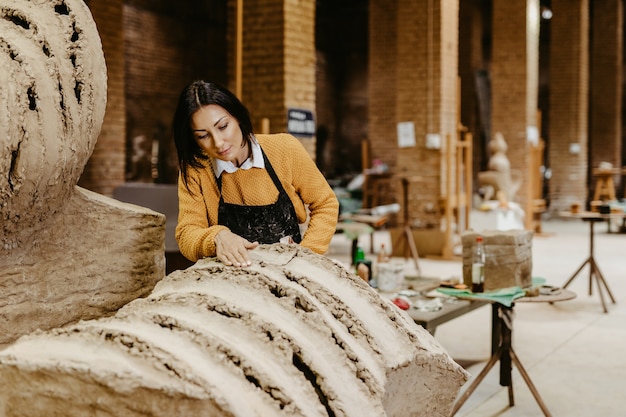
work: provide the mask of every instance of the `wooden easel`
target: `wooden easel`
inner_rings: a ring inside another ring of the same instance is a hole
[[[473,135],[469,132],[464,131],[460,133],[460,140],[456,142],[456,156],[455,160],[457,177],[455,195],[457,203],[456,205],[457,209],[464,208],[464,230],[469,229],[470,218],[471,200],[473,192],[472,176],[473,154]],[[457,223],[458,225],[461,214],[457,212]]]
[[[410,182],[422,179],[419,177],[402,177],[401,181],[403,192],[403,200],[404,220],[403,231],[393,243],[393,248],[398,248],[403,242],[407,245],[404,248],[404,257],[407,258],[408,251],[409,252],[414,261],[417,273],[417,275],[421,273],[418,261],[419,256],[410,224],[409,214],[408,191]]]
[[[446,195],[442,198],[445,224],[445,239],[441,257],[448,259],[454,258],[453,247],[453,233],[452,224],[456,224],[459,228],[456,233],[460,233],[461,216],[463,211],[464,228],[468,230],[470,217],[472,190],[473,136],[460,121],[460,80],[457,84],[457,128],[456,139],[451,135],[446,136],[445,162],[446,166]]]
[[[541,215],[546,209],[546,202],[543,198],[543,179],[541,169],[544,162],[544,156],[545,142],[540,138],[537,144],[528,143],[528,153],[529,157],[527,190],[526,203],[526,207],[525,228],[536,233],[541,233]],[[541,112],[537,112],[537,129],[541,133]]]

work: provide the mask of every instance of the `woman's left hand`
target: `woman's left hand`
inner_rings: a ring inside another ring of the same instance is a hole
[[[249,256],[248,251],[256,248],[260,244],[257,242],[250,242],[246,239],[228,230],[224,230],[215,235],[216,255],[219,260],[226,265],[241,267],[250,266],[251,262]]]

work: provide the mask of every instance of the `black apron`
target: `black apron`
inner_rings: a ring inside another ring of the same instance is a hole
[[[220,195],[218,210],[218,224],[228,227],[234,233],[252,242],[256,241],[263,244],[278,243],[281,238],[289,236],[297,243],[301,242],[300,230],[294,206],[277,176],[264,152],[262,151],[265,167],[279,193],[278,197],[275,203],[263,206],[250,206],[225,203],[222,194],[222,176],[216,179]]]

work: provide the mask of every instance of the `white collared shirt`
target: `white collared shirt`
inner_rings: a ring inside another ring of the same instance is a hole
[[[232,162],[218,159],[213,159],[214,162],[213,166],[216,177],[219,178],[224,171],[228,173],[233,173],[240,169],[246,170],[252,168],[265,168],[264,160],[259,143],[254,138],[251,142],[251,157],[245,160],[243,164],[239,167],[235,166]]]

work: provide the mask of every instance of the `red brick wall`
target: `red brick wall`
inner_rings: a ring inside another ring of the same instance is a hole
[[[284,33],[285,59],[285,91],[284,104],[286,109],[297,108],[315,112],[316,87],[315,80],[316,59],[315,40],[315,0],[303,0],[298,2],[284,1],[285,13],[285,29]],[[306,138],[301,141],[311,156],[315,158],[315,138]],[[286,116],[283,120],[286,126]]]
[[[226,5],[219,0],[196,4],[163,0],[90,0],[88,4],[96,21],[102,40],[108,74],[108,103],[102,130],[94,151],[80,180],[80,185],[106,195],[111,195],[115,187],[126,181],[175,183],[177,175],[177,158],[171,135],[171,121],[177,98],[184,85],[197,78],[207,79],[227,84]],[[159,143],[159,176],[153,179],[150,160],[153,143]],[[140,149],[133,149],[133,144]]]
[[[330,65],[331,58],[325,52],[317,50],[316,59],[316,115],[317,129],[316,160],[317,166],[327,178],[337,178],[340,172],[336,168],[340,162],[337,157],[340,147],[335,139],[338,133],[338,126],[339,120],[337,106],[334,96],[335,86],[334,79]]]
[[[593,10],[591,55],[590,60],[591,95],[590,100],[590,137],[593,138],[590,156],[592,167],[597,167],[603,161],[609,162],[616,167],[621,167],[622,137],[622,124],[621,120],[622,104],[622,87],[623,7],[622,1],[618,0],[592,1]],[[592,180],[591,187],[595,186]],[[616,176],[616,181],[621,178]]]
[[[396,50],[397,38],[396,22],[397,16],[398,0],[369,0],[369,42],[368,93],[369,97],[368,120],[368,138],[370,145],[370,153],[372,158],[378,158],[392,169],[396,168],[397,161],[396,132],[397,111],[396,106],[396,83],[397,75],[395,70],[398,57]]]
[[[410,220],[423,226],[438,226],[440,213],[437,209],[444,189],[446,170],[443,164],[444,154],[440,149],[426,149],[425,144],[426,133],[440,134],[442,149],[445,149],[446,135],[456,135],[456,104],[458,37],[458,5],[443,1],[417,1],[391,3],[373,0],[370,3],[370,99],[369,138],[371,142],[372,158],[381,158],[399,176],[420,176],[424,180],[413,185],[409,192],[408,208]],[[400,148],[397,141],[397,122],[414,122],[416,145],[412,147]],[[403,202],[402,189],[398,180],[395,185],[397,201]]]
[[[316,100],[316,111],[319,133],[316,138],[316,162],[321,169],[331,177],[335,178],[360,172],[362,168],[361,151],[362,143],[368,136],[367,110],[369,98],[367,85],[368,81],[368,15],[367,4],[359,4],[355,1],[349,2],[336,2],[324,1],[318,3],[316,9],[316,47],[317,51]]]
[[[397,18],[399,0],[369,0],[369,34],[368,41],[369,55],[367,88],[369,101],[367,114],[369,155],[371,160],[378,159],[389,167],[392,172],[397,169],[398,158],[396,133],[397,115],[396,95],[398,74],[395,69],[398,61],[397,45],[398,41]],[[401,188],[399,183],[392,183],[386,197],[390,196],[397,202],[402,202],[396,195]]]
[[[459,21],[459,70],[461,94],[460,119],[462,124],[473,136],[473,173],[486,169],[487,161],[485,150],[486,139],[487,133],[483,133],[490,128],[490,120],[483,120],[478,98],[479,92],[476,81],[477,72],[486,73],[488,66],[487,55],[490,51],[489,45],[484,45],[483,39],[485,31],[491,30],[490,22],[491,12],[483,7],[482,0],[470,0],[460,2]]]
[[[177,175],[177,164],[175,148],[171,138],[171,122],[177,99],[183,87],[191,81],[198,78],[225,83],[227,63],[226,34],[226,8],[218,0],[193,7],[186,3],[174,4],[165,0],[155,1],[127,1],[124,10],[124,19],[126,62],[127,143],[127,158],[129,165],[127,172],[127,181],[175,183]],[[154,179],[151,174],[149,160],[153,143],[159,143],[159,176]],[[137,163],[130,163],[135,154],[132,148],[133,141],[139,141],[146,156]]]
[[[551,169],[553,174],[549,184],[549,197],[551,201],[551,210],[557,211],[567,209],[574,202],[584,203],[587,198],[587,167],[588,123],[587,112],[588,108],[589,24],[589,5],[588,0],[573,2],[569,0],[552,0],[553,17],[550,24],[551,28],[550,85],[550,97],[549,158]],[[571,144],[577,144],[580,148],[580,153],[570,153]]]
[[[123,34],[122,0],[92,0],[88,4],[98,28],[106,61],[108,80],[107,105],[102,128],[92,155],[79,181],[80,186],[105,195],[112,195],[113,189],[124,182],[125,160],[125,128],[126,112],[124,94],[125,84],[124,65]]]
[[[270,132],[282,132],[286,130],[285,86],[284,80],[285,74],[284,32],[285,24],[283,6],[283,0],[271,0],[262,2],[244,2],[243,21],[242,93],[241,101],[249,108],[255,130],[260,131],[262,118],[270,118]],[[230,85],[234,88],[235,84],[235,72],[233,67],[229,74]],[[234,37],[229,41],[234,51]],[[230,0],[228,4],[234,4],[236,0]]]
[[[262,2],[244,2],[243,21],[242,91],[241,101],[249,108],[255,130],[260,131],[262,118],[269,118],[271,132],[287,132],[287,109],[292,107],[315,111],[315,40],[314,36],[315,4],[314,0],[304,0],[296,3],[280,0],[269,0]],[[315,138],[300,140],[313,158],[315,155]],[[230,60],[229,64],[233,70],[229,73],[230,85],[234,88],[235,82],[234,61]],[[234,51],[235,44],[234,28],[230,28],[229,43]],[[229,0],[230,16],[235,17],[235,0]]]
[[[262,117],[270,117],[272,131],[286,130],[286,109],[291,106],[315,110],[319,98],[342,103],[339,108],[324,109],[327,114],[353,111],[362,118],[340,119],[335,126],[336,141],[328,146],[331,152],[355,145],[365,134],[370,142],[371,158],[378,158],[398,172],[426,176],[428,181],[417,192],[429,206],[441,195],[444,182],[441,152],[424,149],[424,135],[432,130],[443,135],[454,132],[456,119],[456,57],[458,20],[457,2],[417,0],[408,2],[369,0],[368,69],[348,74],[335,85],[351,84],[342,91],[327,90],[316,98],[315,73],[315,1],[307,0],[297,4],[280,0],[260,2],[245,2],[244,63],[244,102],[250,107],[257,131]],[[145,154],[149,155],[154,138],[161,144],[162,177],[157,181],[174,182],[176,174],[176,159],[170,138],[172,110],[181,87],[194,78],[208,78],[234,86],[234,0],[187,1],[147,0],[88,0],[102,37],[109,79],[107,111],[102,133],[79,184],[107,195],[124,180],[152,181],[149,163],[137,171],[130,163],[132,138],[144,137]],[[549,184],[551,201],[563,205],[586,198],[588,182],[587,155],[587,46],[589,1],[553,0],[552,43],[560,47],[551,49],[550,112],[543,115],[548,122],[548,161],[554,175]],[[502,22],[492,35],[498,50],[490,63],[494,79],[492,89],[501,99],[493,108],[493,120],[504,130],[513,167],[524,170],[525,156],[521,142],[526,133],[526,125],[534,125],[533,82],[526,62],[511,51],[527,51],[529,45],[517,45],[524,30],[526,0],[494,0],[494,22]],[[396,142],[396,123],[411,120],[416,124],[417,148],[398,150]],[[473,52],[463,62],[479,62],[482,30],[472,31]],[[621,13],[611,12],[596,24],[611,29],[610,18]],[[569,143],[579,143],[581,154],[569,154]],[[313,156],[315,151],[315,139],[303,141]],[[428,64],[428,45],[433,45],[434,65]],[[618,141],[598,145],[602,150],[618,145]],[[331,68],[321,80],[338,76]],[[346,57],[344,65],[364,65]],[[361,158],[352,150],[343,155],[352,156],[354,162]],[[346,100],[333,100],[332,94],[345,94]],[[614,157],[620,152],[615,148],[602,160]],[[427,83],[432,75],[436,81],[432,86]],[[525,77],[526,83],[514,81]]]
[[[539,8],[538,2],[523,0],[495,0],[493,11],[493,28],[492,83],[492,138],[498,132],[502,133],[508,146],[507,155],[512,169],[519,173],[522,183],[515,197],[515,201],[525,207],[527,184],[527,173],[529,165],[527,147],[527,127],[536,127],[538,79],[539,21],[529,21],[528,7],[534,4],[535,10],[530,16],[538,16]]]

